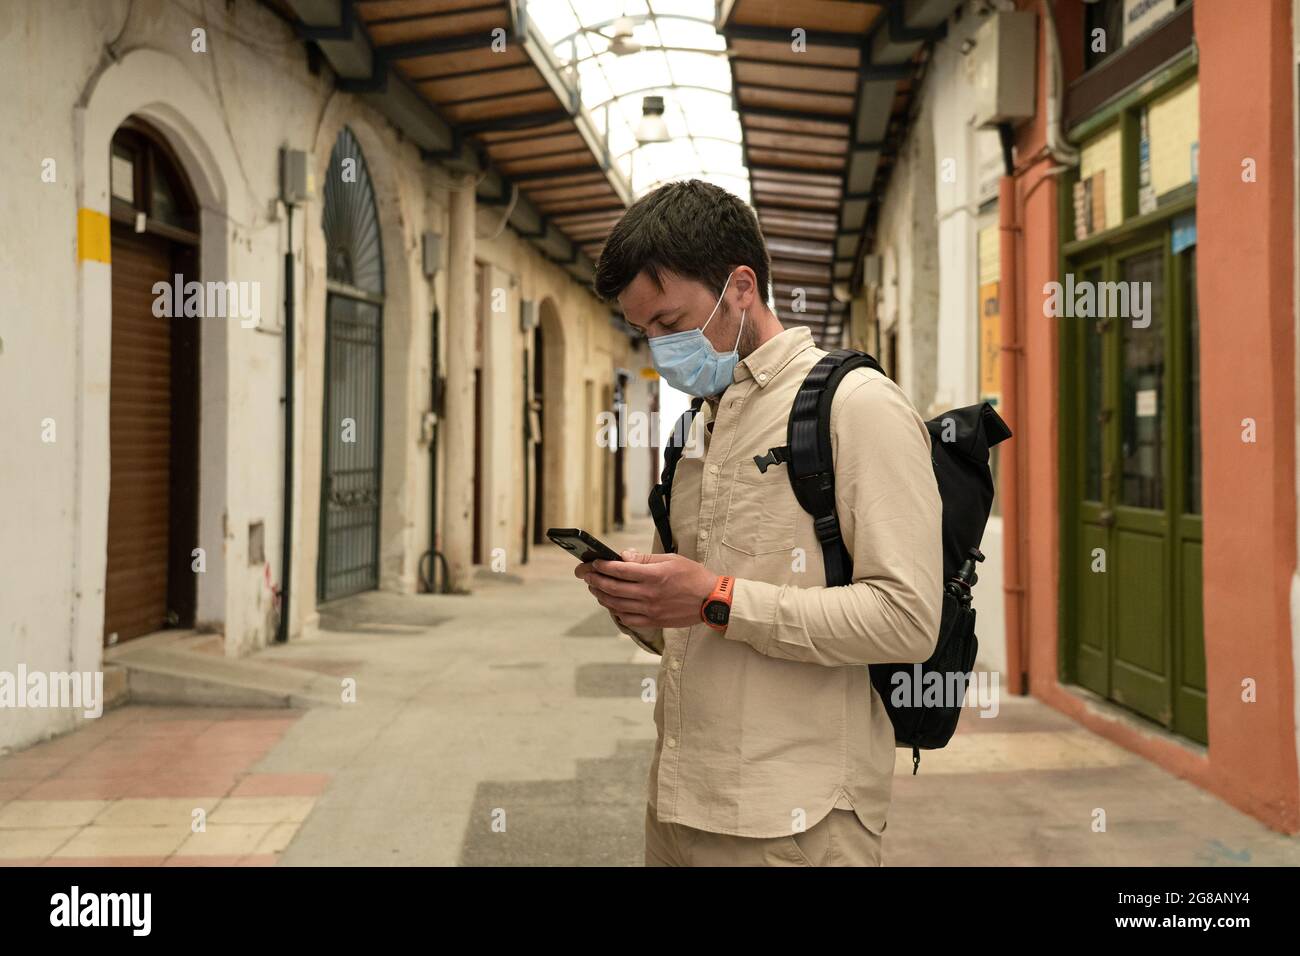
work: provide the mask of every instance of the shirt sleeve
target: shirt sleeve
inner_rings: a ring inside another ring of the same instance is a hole
[[[735,582],[729,624],[723,634],[728,639],[746,642],[765,656],[829,666],[857,664],[922,662],[930,657],[937,642],[942,604],[942,506],[933,469],[929,435],[919,415],[896,384],[879,375],[849,376],[834,395],[831,425],[838,515],[843,539],[854,564],[852,583],[841,587],[779,585],[742,578]]]
[[[618,630],[629,637],[640,647],[650,653],[662,656],[664,649],[664,645],[662,628],[632,628],[622,623],[613,611],[609,611],[610,616]],[[656,530],[653,541],[651,553],[661,553],[663,550],[659,535]]]

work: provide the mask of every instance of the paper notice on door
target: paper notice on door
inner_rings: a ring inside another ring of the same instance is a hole
[[[1157,413],[1157,390],[1153,389],[1140,390],[1135,393],[1135,402],[1136,406],[1135,413],[1136,417],[1143,418],[1155,417]]]

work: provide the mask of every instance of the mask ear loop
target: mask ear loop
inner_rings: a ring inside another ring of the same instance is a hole
[[[737,339],[732,351],[738,353],[738,348],[744,326],[746,315],[746,310],[742,310],[742,320],[739,327]]]
[[[725,292],[733,273],[729,273],[719,298],[708,320],[699,328],[702,333],[712,319],[716,314],[725,296]]]

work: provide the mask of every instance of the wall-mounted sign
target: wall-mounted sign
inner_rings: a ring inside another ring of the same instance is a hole
[[[1172,223],[1171,232],[1171,251],[1174,256],[1197,244],[1197,233],[1195,212],[1189,212],[1175,218]]]
[[[1001,341],[999,292],[1000,272],[1000,231],[996,220],[991,214],[985,225],[977,234],[978,285],[977,290],[978,352],[977,367],[980,399],[997,404],[1000,398],[1001,385],[1000,372],[1000,353]]]
[[[1124,0],[1123,9],[1123,27],[1122,44],[1127,46],[1152,29],[1168,16],[1174,12],[1176,5],[1175,0]]]

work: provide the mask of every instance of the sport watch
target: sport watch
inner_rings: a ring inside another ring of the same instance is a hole
[[[726,629],[732,604],[732,591],[735,577],[729,576],[720,576],[717,581],[713,590],[701,605],[701,617],[704,623],[714,630],[722,631]]]

